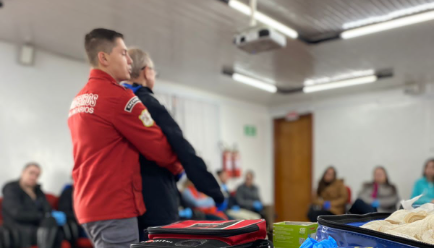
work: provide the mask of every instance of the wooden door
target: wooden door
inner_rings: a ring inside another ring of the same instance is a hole
[[[307,221],[307,214],[308,208],[311,202],[312,190],[313,134],[313,118],[311,114],[300,116],[299,120],[291,121],[284,119],[275,119],[274,125],[275,173],[275,208],[277,216],[277,221]]]

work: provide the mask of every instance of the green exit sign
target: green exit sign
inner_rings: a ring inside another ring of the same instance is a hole
[[[255,137],[257,133],[257,131],[256,126],[250,125],[245,125],[244,128],[244,132],[245,136],[251,137]]]

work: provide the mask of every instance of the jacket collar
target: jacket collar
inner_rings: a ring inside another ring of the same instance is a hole
[[[111,83],[118,84],[117,82],[112,76],[105,72],[99,69],[92,69],[90,72],[89,79],[100,79],[111,82]]]
[[[148,87],[144,87],[142,88],[148,92],[148,93],[153,94],[155,93]]]

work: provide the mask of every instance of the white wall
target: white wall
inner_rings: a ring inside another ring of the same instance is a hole
[[[259,186],[262,199],[265,204],[272,204],[274,195],[272,148],[272,122],[268,110],[265,106],[238,101],[233,99],[183,86],[162,80],[156,87],[156,92],[162,94],[180,96],[184,98],[213,105],[218,106],[219,114],[218,121],[220,142],[231,146],[236,143],[240,151],[242,163],[242,168],[243,172],[250,169],[254,171],[256,175],[255,181]],[[244,125],[254,125],[257,129],[257,133],[256,137],[248,137],[244,135]],[[234,190],[243,180],[243,178],[229,181],[229,189]],[[195,144],[192,136],[191,141],[197,150],[201,151],[201,143]],[[213,160],[218,162],[217,168],[221,168],[221,155]],[[186,137],[190,138],[187,132]],[[214,173],[216,167],[213,166]]]
[[[364,94],[354,95],[333,99],[284,105],[272,108],[271,112],[274,117],[283,116],[290,111],[309,112],[314,114],[314,181],[315,188],[323,172],[328,165],[335,165],[338,170],[339,176],[345,178],[346,183],[353,189],[353,199],[364,181],[372,180],[372,171],[375,165],[384,165],[388,170],[391,181],[398,186],[401,197],[406,198],[410,197],[414,181],[421,176],[423,164],[427,158],[434,155],[434,98],[429,93],[418,97],[405,95],[401,88],[387,90]]]
[[[67,114],[71,101],[75,95],[86,82],[89,70],[87,64],[82,61],[75,61],[42,51],[37,50],[35,66],[29,67],[21,66],[16,62],[17,52],[17,47],[12,44],[0,42],[0,82],[1,86],[0,95],[0,164],[0,185],[10,180],[18,178],[24,164],[29,161],[35,161],[41,164],[43,173],[40,181],[47,192],[59,193],[64,184],[70,180],[69,176],[73,165],[71,144],[67,122]],[[258,174],[257,179],[265,203],[272,203],[272,190],[271,127],[266,107],[238,101],[221,96],[197,90],[174,83],[166,82],[162,78],[156,88],[156,93],[176,96],[185,101],[195,102],[210,106],[215,106],[218,112],[216,127],[218,139],[223,142],[230,144],[237,143],[240,150],[243,162],[243,169],[252,169]],[[258,135],[252,138],[243,136],[243,128],[245,124],[256,125]],[[197,150],[202,150],[204,145],[209,145],[216,148],[218,144],[210,144],[196,137],[194,143],[201,142]],[[214,155],[209,162],[213,164],[213,169],[221,163],[219,155]],[[184,130],[187,137],[193,137],[192,131]]]
[[[17,179],[25,163],[32,161],[40,163],[43,169],[41,180],[44,189],[49,192],[59,193],[64,184],[70,181],[70,176],[73,164],[71,144],[67,122],[67,113],[72,99],[86,80],[89,69],[84,63],[66,59],[40,51],[36,52],[36,64],[31,67],[25,67],[17,64],[17,47],[7,43],[0,43],[0,82],[1,86],[0,95],[0,126],[0,185],[12,179]]]

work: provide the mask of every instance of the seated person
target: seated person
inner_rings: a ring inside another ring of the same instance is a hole
[[[362,189],[358,196],[358,198],[349,211],[353,214],[365,214],[375,212],[389,212],[391,213],[397,210],[397,206],[400,200],[398,194],[397,188],[392,184],[389,181],[387,173],[384,167],[378,166],[374,171],[374,178],[373,182],[367,183],[364,184]]]
[[[199,210],[205,214],[206,220],[229,220],[225,213],[218,209],[217,208],[213,199],[198,191],[190,180],[187,180],[185,184],[184,189],[182,193],[182,198],[188,207],[192,208],[194,210]]]
[[[342,180],[337,179],[337,173],[334,167],[328,167],[324,173],[321,179],[315,196],[314,197],[313,204],[309,210],[308,217],[311,222],[316,222],[319,215],[341,215],[345,213],[346,205],[348,198],[348,193],[344,184]]]
[[[240,207],[237,203],[235,197],[231,196],[227,184],[229,177],[226,171],[222,170],[218,170],[217,173],[220,182],[221,188],[221,190],[228,202],[228,208],[225,212],[227,215],[234,219],[239,220],[243,220],[260,219],[261,217],[260,215],[252,211],[247,210]]]
[[[416,181],[411,198],[413,198],[420,195],[423,195],[420,199],[415,202],[414,205],[422,205],[426,203],[434,203],[434,159],[429,159],[425,164],[424,168],[423,177]]]
[[[239,205],[241,208],[256,212],[257,213],[262,213],[263,207],[263,205],[260,198],[259,193],[258,187],[254,185],[254,175],[253,171],[247,171],[245,177],[245,182],[241,185],[238,188],[236,192],[236,200]]]
[[[69,184],[64,187],[64,188],[59,198],[58,206],[58,210],[64,212],[67,218],[68,222],[72,223],[77,229],[76,231],[77,233],[74,238],[87,238],[87,236],[84,230],[80,224],[78,222],[75,215],[73,207],[73,185]]]
[[[35,163],[28,163],[25,167],[22,172],[20,179],[6,184],[3,189],[3,199],[2,210],[4,221],[4,226],[12,230],[17,230],[20,236],[21,247],[30,247],[36,245],[39,247],[60,247],[62,240],[62,234],[59,226],[63,226],[66,222],[66,217],[64,213],[57,211],[52,211],[51,207],[44,194],[37,182],[41,172],[40,166]]]

